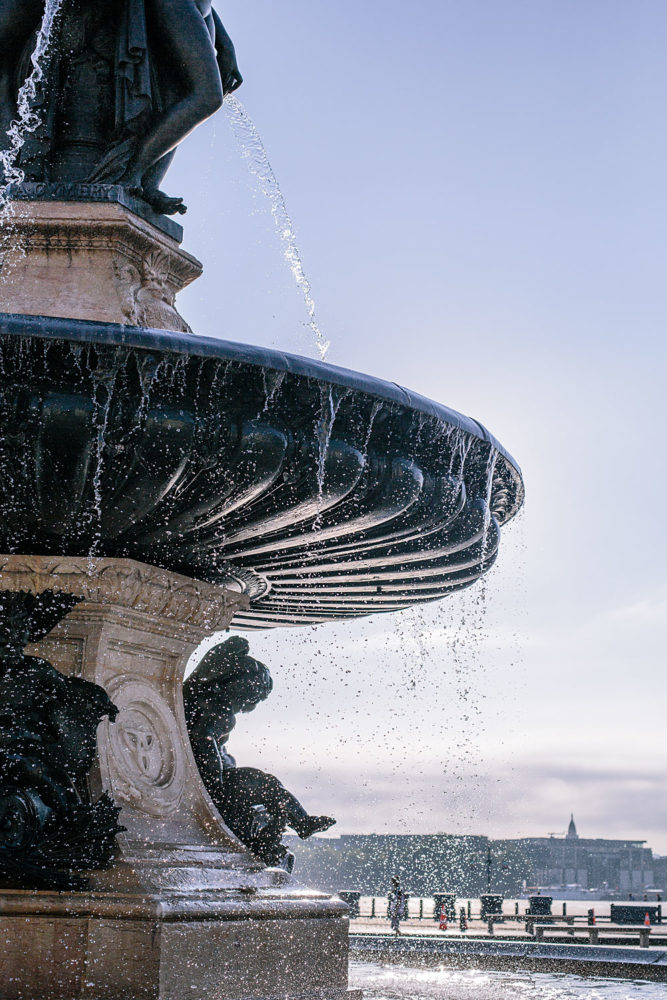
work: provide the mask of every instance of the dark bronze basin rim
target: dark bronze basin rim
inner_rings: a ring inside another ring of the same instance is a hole
[[[353,390],[421,412],[442,422],[454,426],[494,447],[517,472],[517,508],[521,506],[523,498],[520,467],[511,455],[482,424],[448,407],[394,383],[336,366],[281,351],[214,338],[82,320],[8,314],[0,314],[0,335],[11,335],[97,344],[114,345],[220,359],[315,379],[321,382]]]
[[[490,569],[497,555],[501,528],[522,506],[524,491],[519,466],[483,426],[465,416],[392,383],[282,352],[209,338],[90,321],[0,314],[0,405],[4,423],[0,437],[0,552],[132,559],[246,593],[251,605],[234,619],[235,627],[260,628],[338,620],[434,601],[474,583]],[[110,361],[118,366],[101,410],[96,394],[96,355],[102,356],[102,383]],[[90,351],[92,366],[67,361]],[[152,377],[165,362],[165,377]]]

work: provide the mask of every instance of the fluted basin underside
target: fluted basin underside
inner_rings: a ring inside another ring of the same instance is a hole
[[[520,472],[511,458],[480,424],[394,385],[302,358],[228,342],[106,324],[38,317],[0,315],[0,552],[130,558],[247,592],[252,606],[233,621],[240,628],[308,624],[394,610],[437,599],[476,581],[496,560],[501,526],[515,514],[524,498]]]

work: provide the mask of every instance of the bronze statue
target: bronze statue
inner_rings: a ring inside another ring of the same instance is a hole
[[[192,131],[220,108],[224,95],[236,90],[242,82],[232,42],[208,0],[63,0],[44,68],[44,77],[32,107],[41,124],[28,137],[18,162],[28,181],[118,184],[144,199],[158,212],[171,214],[185,210],[181,198],[168,198],[159,188],[177,146]],[[18,90],[30,71],[30,58],[45,6],[44,0],[0,0],[0,127],[4,134],[15,116]]]
[[[226,823],[239,839],[268,865],[282,865],[291,871],[295,859],[280,840],[289,826],[303,839],[329,828],[336,820],[327,816],[311,816],[292,793],[288,791],[276,777],[254,768],[237,767],[235,759],[228,753],[226,744],[239,712],[249,712],[268,696],[272,689],[272,681],[267,667],[250,656],[247,639],[233,637],[210,650],[184,684],[184,698],[187,724],[196,761],[206,787]]]
[[[50,592],[39,594],[0,592],[0,877],[15,885],[61,888],[81,887],[82,883],[73,871],[106,867],[114,852],[119,810],[107,794],[94,803],[90,801],[84,781],[95,759],[97,727],[104,717],[114,720],[118,711],[102,687],[80,678],[66,677],[41,658],[23,655],[24,646],[44,636],[77,602],[76,598]]]

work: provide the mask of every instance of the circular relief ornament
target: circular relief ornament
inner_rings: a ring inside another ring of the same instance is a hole
[[[165,700],[149,685],[141,681],[121,681],[109,687],[109,695],[120,710],[115,723],[109,726],[109,751],[108,760],[113,793],[118,799],[145,813],[159,818],[171,815],[177,808],[183,795],[185,770],[177,722]]]

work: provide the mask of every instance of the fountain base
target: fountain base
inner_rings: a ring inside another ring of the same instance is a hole
[[[22,891],[0,892],[0,934],[3,939],[1,1000],[182,1000],[186,997],[202,1000],[354,1000],[362,994],[348,990],[348,932],[343,903],[323,905],[294,897],[296,892],[272,890],[273,899],[255,902],[246,886],[208,906],[197,901],[197,894],[175,906],[163,889],[152,896],[135,893],[34,893]]]
[[[87,888],[74,892],[0,888],[1,1000],[182,1000],[187,996],[217,1000],[318,997],[331,1000],[347,997],[348,909],[340,900],[301,887],[284,870],[264,868],[225,827],[199,776],[188,740],[181,691],[186,662],[203,638],[228,626],[234,614],[248,605],[245,595],[128,560],[0,556],[0,591],[62,592],[82,599],[59,625],[26,652],[46,659],[66,675],[80,677],[103,686],[120,711],[114,724],[104,721],[98,729],[98,762],[89,779],[92,796],[109,791],[121,811],[117,856],[108,870],[86,873]]]

